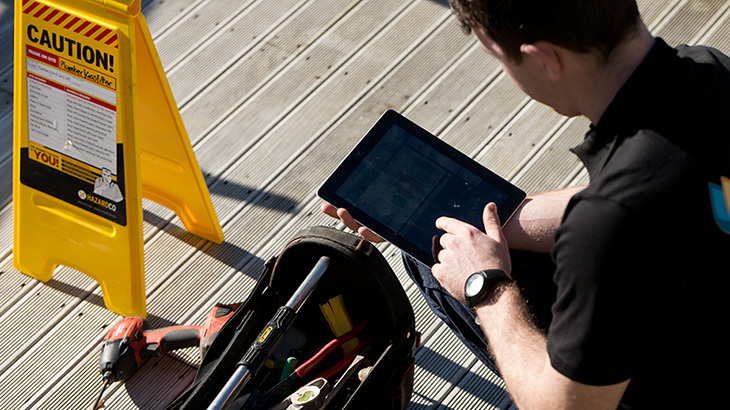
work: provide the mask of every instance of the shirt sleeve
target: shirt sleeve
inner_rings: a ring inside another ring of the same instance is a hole
[[[591,385],[606,385],[625,381],[631,377],[642,338],[642,326],[647,319],[646,298],[642,296],[648,285],[642,275],[647,267],[641,244],[644,240],[642,220],[620,204],[603,199],[577,198],[571,203],[556,236],[556,243],[553,254],[557,267],[555,278],[558,288],[557,299],[552,309],[553,317],[548,333],[548,353],[554,368],[572,380]]]

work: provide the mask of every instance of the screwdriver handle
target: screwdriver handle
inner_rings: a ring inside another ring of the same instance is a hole
[[[255,372],[259,370],[267,358],[270,353],[276,349],[296,317],[296,313],[291,309],[285,306],[279,308],[274,316],[268,323],[251,346],[238,364],[240,366],[245,366]]]

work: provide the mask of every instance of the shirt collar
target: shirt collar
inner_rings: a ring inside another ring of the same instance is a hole
[[[657,98],[666,93],[668,77],[670,77],[671,60],[676,57],[676,51],[660,38],[656,38],[655,43],[645,58],[620,89],[606,110],[597,124],[591,124],[585,139],[581,144],[573,150],[590,170],[591,158],[602,152],[607,152],[606,148],[621,134],[632,133],[646,125],[643,121],[650,121],[651,116],[647,114],[647,110],[653,108]],[[596,158],[600,163],[604,163],[600,158]]]
[[[651,108],[650,102],[666,92],[671,70],[671,62],[676,56],[676,51],[660,38],[656,38],[655,44],[641,63],[621,88],[607,108],[597,125],[593,127],[596,131],[602,134],[612,135],[621,130],[625,130],[637,125],[637,121],[647,116],[643,114],[647,108]]]

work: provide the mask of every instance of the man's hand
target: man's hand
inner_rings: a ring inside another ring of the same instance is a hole
[[[321,210],[326,214],[343,222],[345,226],[361,235],[366,240],[370,242],[377,243],[384,242],[384,239],[367,228],[364,227],[357,222],[349,213],[345,208],[338,208],[328,202],[324,202],[321,206]]]
[[[511,269],[508,246],[503,234],[497,212],[497,207],[493,202],[484,207],[483,217],[485,233],[475,227],[464,222],[452,218],[444,217],[438,218],[435,225],[446,233],[441,236],[440,244],[443,249],[437,254],[438,262],[432,268],[433,275],[449,293],[461,302],[465,302],[464,291],[464,283],[469,275],[482,270],[493,269],[501,269],[510,275]]]

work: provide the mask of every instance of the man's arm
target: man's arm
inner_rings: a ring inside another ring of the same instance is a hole
[[[547,351],[546,337],[535,326],[527,313],[527,309],[517,286],[507,282],[499,283],[493,293],[477,307],[476,311],[508,390],[519,408],[523,410],[536,409],[616,409],[629,381],[609,386],[590,386],[573,381],[556,371],[551,365]],[[451,218],[439,218],[437,226],[447,232],[441,238],[442,251],[438,255],[440,262],[432,268],[433,274],[445,289],[460,301],[464,301],[463,287],[467,276],[474,272],[489,269],[500,269],[510,273],[509,253],[505,238],[500,227],[495,204],[486,206],[484,215],[485,233],[470,225]]]
[[[507,388],[518,408],[522,410],[539,409],[616,409],[629,381],[609,386],[592,386],[576,382],[564,376],[553,368],[547,353],[546,339],[543,333],[536,329],[528,315],[521,295],[516,285],[504,283],[499,285],[492,297],[477,307],[477,313]]]
[[[518,209],[504,227],[504,233],[511,249],[527,250],[542,253],[549,253],[554,243],[554,234],[561,221],[565,210],[570,199],[573,195],[582,190],[585,186],[578,186],[529,196]],[[349,228],[357,232],[367,240],[376,243],[384,241],[378,235],[357,223],[345,209],[336,207],[328,203],[323,203],[321,207],[322,211],[335,219],[339,219]]]
[[[577,193],[583,190],[586,186],[577,186],[528,196],[509,221],[505,224],[503,232],[511,249],[526,250],[541,253],[549,253],[554,245],[554,235],[562,220],[563,215],[570,199]]]

